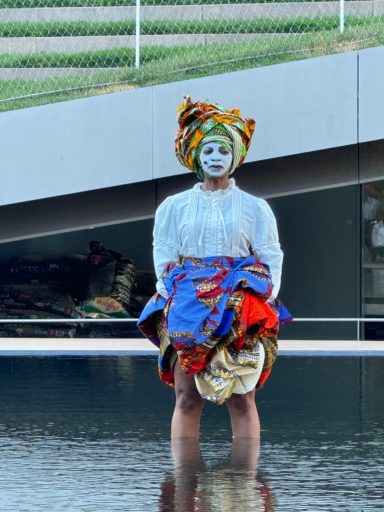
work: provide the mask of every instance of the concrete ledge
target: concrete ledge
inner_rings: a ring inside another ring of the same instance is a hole
[[[0,340],[0,356],[42,356],[65,355],[133,355],[157,355],[158,350],[152,343],[145,339],[88,339],[56,338],[52,339],[46,338],[5,338]]]
[[[5,80],[33,80],[50,79],[54,77],[58,77],[77,74],[84,75],[84,74],[91,75],[99,73],[108,73],[121,70],[123,68],[70,68],[0,68],[0,81]]]
[[[157,355],[158,351],[147,339],[76,339],[60,338],[48,339],[26,338],[5,338],[0,340],[0,356],[57,356],[61,355],[72,356],[117,356],[121,355],[134,356],[139,356]],[[307,341],[299,340],[279,340],[279,356],[384,356],[384,341],[314,340]]]
[[[241,4],[182,5],[141,6],[141,20],[191,20],[214,19],[231,19],[268,18],[272,19],[291,18],[299,16],[308,17],[339,15],[339,1],[313,1],[311,2],[288,2],[249,4],[245,2]],[[131,6],[113,7],[70,7],[56,8],[14,8],[0,9],[0,21],[27,22],[72,21],[84,21],[93,22],[135,19],[135,7]],[[350,0],[345,3],[345,15],[351,15],[364,16],[381,15],[384,9],[384,0]]]
[[[364,356],[371,355],[384,356],[384,341],[333,340],[279,340],[279,355],[318,356]]]
[[[40,8],[30,8],[0,9],[0,21],[15,22],[66,22],[77,21],[94,22],[113,21],[134,20],[136,15],[136,8],[133,6],[128,6],[122,7],[116,6],[114,7],[84,7]],[[141,20],[202,20],[202,5],[193,5],[171,6],[163,5],[165,6],[141,6]]]
[[[0,37],[0,53],[9,54],[61,53],[75,53],[89,51],[95,51],[122,48],[135,48],[135,35],[120,36],[74,36],[52,37]],[[247,34],[241,34],[233,33],[231,34],[173,34],[151,35],[142,35],[140,39],[142,47],[149,46],[168,47],[179,46],[203,46],[208,44],[246,42],[260,39],[281,38],[288,38],[290,34],[259,33]]]

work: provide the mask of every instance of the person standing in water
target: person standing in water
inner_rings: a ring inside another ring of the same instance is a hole
[[[154,229],[154,262],[157,279],[157,291],[145,307],[138,322],[139,329],[159,348],[159,378],[175,388],[176,400],[171,429],[172,438],[195,438],[199,436],[200,420],[205,400],[228,405],[234,438],[260,438],[260,423],[255,401],[255,390],[263,386],[269,376],[277,354],[277,335],[280,323],[290,319],[290,314],[280,301],[276,300],[280,286],[283,256],[279,241],[275,217],[266,201],[240,190],[231,175],[245,159],[255,127],[255,119],[244,119],[238,109],[227,110],[219,105],[200,101],[194,102],[187,95],[177,110],[179,127],[176,136],[176,154],[180,162],[195,173],[200,182],[191,189],[168,197],[161,203],[156,212]]]

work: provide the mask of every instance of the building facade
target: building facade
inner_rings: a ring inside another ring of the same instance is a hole
[[[281,298],[289,306],[297,320],[283,329],[283,338],[322,339],[384,339],[384,223],[384,71],[380,63],[384,57],[384,47],[366,50],[126,92],[0,114],[0,139],[4,180],[0,198],[0,224],[1,258],[3,262],[20,254],[84,252],[90,240],[101,240],[105,245],[134,259],[139,269],[152,270],[152,229],[155,209],[165,196],[193,186],[195,177],[180,167],[173,153],[173,141],[176,123],[173,111],[185,92],[196,98],[208,97],[227,106],[240,106],[244,115],[257,117],[257,131],[246,163],[237,171],[236,180],[240,187],[269,201],[276,215],[285,256]]]

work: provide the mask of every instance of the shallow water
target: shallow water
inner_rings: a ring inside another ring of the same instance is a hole
[[[0,419],[0,445],[2,461],[0,468],[0,511],[8,511],[171,511],[342,511],[384,510],[384,402],[382,398],[384,383],[384,358],[304,357],[280,357],[264,390],[259,392],[257,399],[262,422],[262,439],[260,448],[250,441],[232,444],[227,408],[207,404],[203,417],[201,443],[185,442],[170,444],[169,427],[173,403],[173,392],[157,380],[155,358],[80,357],[14,358],[2,357],[0,361],[1,406]]]

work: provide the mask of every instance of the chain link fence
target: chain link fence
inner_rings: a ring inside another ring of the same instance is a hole
[[[0,110],[4,110],[165,82],[231,71],[384,44],[384,0],[309,1],[217,0],[140,0],[95,0],[0,0]]]

